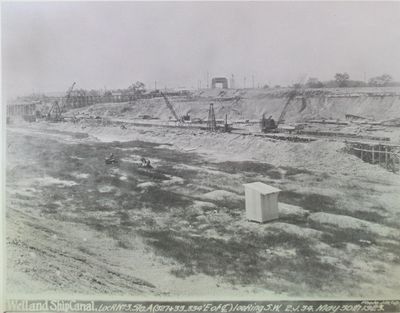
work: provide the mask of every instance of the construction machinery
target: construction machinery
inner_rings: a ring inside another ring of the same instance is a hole
[[[217,120],[215,116],[214,108],[214,104],[210,102],[210,105],[208,113],[207,126],[207,130],[211,131],[212,132],[231,132],[232,128],[230,124],[228,124],[228,121],[227,114],[225,114],[225,118],[222,122],[222,120]],[[223,126],[220,124],[223,123]]]
[[[264,113],[261,122],[261,131],[265,133],[272,132],[276,132],[278,127],[284,120],[286,114],[288,110],[289,106],[293,99],[297,96],[298,92],[297,89],[295,89],[289,92],[288,98],[277,121],[276,121],[270,116],[269,118],[265,118],[265,114]]]
[[[212,102],[210,105],[208,116],[207,127],[208,130],[213,132],[217,130],[216,120],[215,115],[213,104]]]
[[[71,96],[73,89],[76,84],[76,82],[73,82],[73,83],[69,89],[67,90],[65,100],[63,103],[61,110],[63,112],[64,112],[65,106],[68,105],[69,105]]]
[[[46,119],[50,121],[57,122],[62,121],[63,119],[62,114],[65,110],[65,106],[69,104],[72,91],[76,83],[74,81],[73,83],[66,93],[65,100],[60,102],[62,103],[60,105],[58,100],[54,101],[50,109],[47,114]]]
[[[58,101],[56,100],[55,100],[52,105],[46,116],[46,119],[50,121],[57,122],[62,120],[62,115],[61,108]]]
[[[190,116],[187,114],[183,116],[180,116],[175,109],[173,105],[169,100],[167,96],[162,92],[160,92],[160,93],[164,99],[168,108],[171,112],[174,118],[180,123],[184,123],[190,121]]]

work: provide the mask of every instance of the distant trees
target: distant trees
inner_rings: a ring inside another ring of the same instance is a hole
[[[91,89],[88,93],[89,96],[94,96],[94,97],[102,95],[101,94],[101,92],[97,90]]]
[[[103,90],[105,91],[96,90],[92,89],[92,90],[85,91],[86,95],[91,96],[100,96],[109,97],[123,95],[127,96],[128,95],[133,96],[140,97],[146,92],[145,85],[143,82],[137,81],[136,82],[131,84],[129,87],[121,89]]]
[[[350,77],[348,73],[344,72],[345,73],[336,73],[334,77],[335,80],[339,88],[340,87],[347,87],[348,85],[349,79]]]
[[[287,87],[295,89],[304,88],[345,88],[343,87],[351,88],[355,88],[371,86],[371,87],[400,86],[400,82],[396,82],[391,75],[387,74],[383,74],[379,76],[373,77],[366,83],[365,81],[357,80],[351,80],[350,75],[346,72],[337,72],[334,76],[332,80],[322,81],[315,77],[311,77],[304,83],[296,83]],[[278,88],[281,86],[277,85],[273,88]]]
[[[335,88],[340,87],[340,88],[345,87],[350,87],[348,88],[357,87],[366,87],[367,85],[364,81],[356,80],[350,80],[350,76],[348,73],[344,72],[345,73],[336,73],[334,77],[334,80],[324,83],[325,87],[331,88]]]
[[[389,86],[393,81],[393,79],[391,75],[387,74],[382,74],[384,75],[374,77],[370,79],[368,85],[371,86],[381,87],[384,86]]]
[[[72,93],[73,95],[82,97],[87,96],[88,92],[84,89],[76,89],[72,91]]]
[[[146,92],[145,85],[145,84],[139,81],[137,81],[137,82],[128,87],[128,92],[131,92],[136,95],[141,95]]]
[[[82,88],[80,89],[76,89],[72,90],[71,95],[72,96],[78,97],[95,96],[100,96],[102,95],[101,91],[92,89],[90,90],[82,89]]]
[[[305,83],[306,88],[320,88],[324,87],[324,84],[316,78],[314,78],[310,77],[306,83],[306,85]]]

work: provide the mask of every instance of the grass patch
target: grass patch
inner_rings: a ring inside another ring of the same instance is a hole
[[[235,161],[226,161],[224,162],[216,163],[212,164],[217,167],[219,171],[220,170],[231,174],[235,174],[245,172],[255,173],[259,174],[263,174],[267,175],[267,172],[276,168],[272,165],[267,163],[263,163],[250,161],[241,161],[243,162]]]
[[[366,243],[364,242],[370,242],[370,244],[376,244],[376,235],[370,232],[360,229],[338,229],[330,227],[330,232],[324,232],[321,238],[322,241],[329,245],[333,247],[342,249],[345,248],[347,243],[352,243],[363,247]]]
[[[328,196],[312,193],[308,194],[304,193],[298,193],[294,191],[284,191],[286,190],[280,192],[279,196],[279,200],[286,203],[299,206],[307,210],[314,212],[337,212],[336,202],[333,198]]]
[[[149,206],[152,210],[157,211],[164,211],[170,208],[187,207],[194,202],[190,199],[174,192],[165,190],[155,187],[150,187],[145,189],[143,193],[138,193],[138,201],[143,204]]]
[[[215,276],[222,276],[231,283],[254,284],[271,287],[265,276],[271,273],[278,277],[295,283],[306,284],[312,289],[317,290],[326,284],[328,279],[340,280],[340,276],[336,268],[332,265],[319,262],[319,254],[311,248],[311,243],[295,235],[286,233],[282,231],[264,235],[244,234],[239,238],[232,238],[228,240],[192,237],[184,234],[177,235],[168,230],[144,231],[144,236],[151,240],[147,241],[154,247],[159,254],[172,258],[181,264],[182,270],[172,272],[180,277],[200,273]],[[297,254],[295,257],[279,257],[275,255],[267,256],[262,252],[268,249],[272,250],[277,247],[295,249]]]
[[[356,211],[350,212],[346,211],[346,214],[350,216],[365,220],[371,222],[384,224],[385,217],[381,215],[376,212],[370,211],[364,211],[358,210]]]
[[[161,173],[157,167],[157,170],[148,169],[144,169],[139,167],[136,170],[136,174],[138,174],[143,177],[140,178],[149,179],[153,181],[157,181],[170,180],[170,177],[166,176],[162,171]]]
[[[310,171],[306,169],[300,168],[291,167],[287,166],[281,166],[280,168],[284,170],[285,170],[285,176],[292,176],[300,174],[304,174],[313,175],[313,172]]]
[[[300,206],[307,210],[319,212],[320,211],[331,211],[336,209],[336,201],[331,197],[323,195],[312,193],[314,194],[305,194],[301,202]]]
[[[265,174],[267,175],[272,179],[282,179],[282,174],[277,170],[270,170]]]
[[[199,175],[199,171],[191,169],[182,168],[168,164],[164,164],[157,167],[157,171],[159,171],[167,175],[176,176],[180,177],[186,180],[192,180],[196,179]]]

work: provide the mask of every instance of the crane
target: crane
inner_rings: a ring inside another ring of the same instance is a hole
[[[278,127],[284,120],[286,114],[288,110],[290,104],[297,94],[297,90],[295,89],[291,91],[290,90],[289,96],[285,104],[277,121],[273,120],[271,115],[269,118],[265,118],[265,114],[263,114],[261,122],[261,128],[262,132],[268,132],[275,131]]]
[[[289,105],[293,99],[294,99],[297,94],[297,89],[293,90],[289,93],[289,96],[279,117],[276,124],[277,126],[282,123],[287,112],[289,107]]]
[[[50,109],[47,114],[47,118],[48,120],[57,121],[61,121],[62,119],[62,114],[64,111],[65,107],[65,103],[68,103],[71,96],[72,91],[76,83],[74,81],[72,85],[66,92],[65,102],[61,105],[58,104],[60,103],[56,100],[52,105]]]
[[[265,114],[264,113],[261,122],[261,131],[264,132],[268,132],[275,131],[278,127],[284,120],[286,114],[288,110],[290,104],[295,97],[300,94],[299,90],[303,84],[307,76],[304,76],[300,81],[300,82],[294,85],[298,87],[296,87],[289,92],[287,101],[286,102],[277,121],[273,120],[271,115],[269,118],[265,118]],[[303,108],[300,110],[303,110],[305,105],[305,100],[304,96],[302,100],[303,102]]]
[[[178,115],[173,105],[169,100],[167,96],[162,92],[160,92],[165,101],[167,106],[176,120],[179,122],[184,122],[190,120],[190,116],[188,115],[182,116]]]
[[[65,106],[68,105],[73,89],[76,84],[76,82],[73,82],[73,83],[67,91],[66,93],[65,100],[63,103],[63,105],[61,109],[61,112],[64,112]]]

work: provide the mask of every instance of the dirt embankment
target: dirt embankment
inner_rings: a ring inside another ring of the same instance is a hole
[[[297,95],[290,105],[285,120],[289,122],[299,122],[309,119],[319,118],[344,120],[346,114],[356,115],[378,121],[385,121],[400,117],[400,88],[391,88],[361,88],[357,89],[329,89],[299,90]],[[213,102],[217,119],[224,119],[226,114],[229,120],[239,120],[244,119],[259,120],[263,114],[277,119],[286,103],[291,90],[287,89],[273,90],[256,89],[254,90],[211,90],[199,91],[188,97],[171,97],[170,99],[180,114],[189,114],[194,118],[207,119],[209,104]],[[132,103],[99,104],[72,110],[73,113],[82,112],[100,116],[122,116],[126,118],[135,118],[146,115],[163,120],[168,120],[172,115],[165,104],[163,97],[143,100],[138,100]]]

